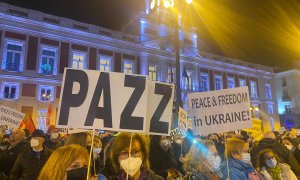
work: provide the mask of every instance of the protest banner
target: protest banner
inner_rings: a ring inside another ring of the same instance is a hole
[[[164,83],[158,83],[154,81],[148,81],[148,91],[147,108],[146,106],[147,111],[146,128],[146,132],[157,135],[169,135],[170,130],[171,126],[173,98],[174,92],[173,94],[174,89],[173,85],[168,84]]]
[[[2,105],[0,107],[0,124],[2,125],[6,125],[12,128],[19,128],[20,125],[22,120],[23,120],[25,116],[26,115],[18,111]]]
[[[59,128],[71,128],[96,129],[116,131],[137,132],[147,132],[157,134],[169,134],[173,96],[173,85],[156,82],[151,82],[144,76],[120,73],[112,72],[103,72],[92,70],[85,70],[71,69],[67,68],[64,73],[62,91],[58,111],[58,120],[56,126]]]
[[[176,128],[170,131],[170,136],[173,136],[178,135],[178,137],[183,138],[187,135],[186,134],[184,130],[180,128]]]
[[[281,134],[286,131],[285,127],[280,127],[278,130],[279,134]]]
[[[244,129],[247,128],[252,128],[252,125],[250,109],[250,99],[249,94],[248,87],[238,87],[240,88],[227,89],[215,91],[206,92],[202,92],[192,93],[188,95],[188,99],[189,105],[192,121],[193,130],[194,134],[199,135],[205,135],[213,133],[225,132]]]
[[[242,130],[253,133],[262,132],[262,120],[252,118],[252,128],[250,129],[248,128]]]
[[[291,130],[291,134],[293,134],[295,136],[300,136],[300,129],[298,129],[292,128]]]
[[[187,113],[183,108],[179,107],[178,116],[178,126],[183,128],[187,129],[188,120],[187,115]]]

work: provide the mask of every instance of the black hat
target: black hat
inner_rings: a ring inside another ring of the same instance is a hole
[[[44,131],[39,129],[37,129],[32,133],[31,137],[45,137]]]

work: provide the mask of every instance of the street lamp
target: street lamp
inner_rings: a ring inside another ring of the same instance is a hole
[[[176,93],[176,113],[180,112],[179,111],[179,107],[182,106],[181,92],[180,73],[180,53],[179,34],[179,1],[181,0],[177,0],[177,1],[178,2],[174,3],[174,0],[164,0],[164,7],[169,8],[169,7],[173,7],[175,3],[175,24],[174,30],[175,32],[175,54],[176,62],[175,60],[176,78],[176,83],[175,87]],[[187,5],[188,4],[192,3],[192,0],[186,0]]]

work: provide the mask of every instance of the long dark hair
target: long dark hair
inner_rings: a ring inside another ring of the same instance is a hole
[[[266,166],[264,155],[267,153],[273,153],[275,158],[277,161],[278,162],[280,162],[280,160],[278,156],[273,150],[269,149],[265,149],[260,152],[259,153],[257,157],[256,168],[257,166],[259,172],[263,166]]]

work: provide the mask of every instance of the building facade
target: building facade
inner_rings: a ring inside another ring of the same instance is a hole
[[[1,67],[0,74],[1,104],[11,107],[31,115],[37,127],[46,130],[45,124],[49,103],[53,108],[53,115],[50,122],[55,123],[56,114],[60,93],[62,76],[65,67],[80,69],[87,69],[147,75],[150,80],[171,83],[175,83],[175,55],[172,40],[172,29],[168,26],[153,20],[155,18],[144,13],[120,32],[111,30],[61,17],[54,16],[36,11],[13,6],[0,2],[0,58]],[[200,52],[197,47],[198,39],[195,29],[181,27],[180,32],[181,49],[180,54],[181,70],[185,75],[181,77],[182,96],[184,108],[188,110],[187,101],[188,92],[208,91],[245,86],[249,87],[252,106],[259,109],[252,114],[257,118],[263,120],[263,126],[266,131],[279,128],[279,121],[275,89],[275,75],[272,68],[206,53]]]
[[[281,122],[281,125],[286,127],[289,128],[296,127],[300,128],[300,99],[299,95],[300,89],[300,71],[295,69],[283,72],[277,73],[276,78],[276,92],[278,104],[278,110]]]

